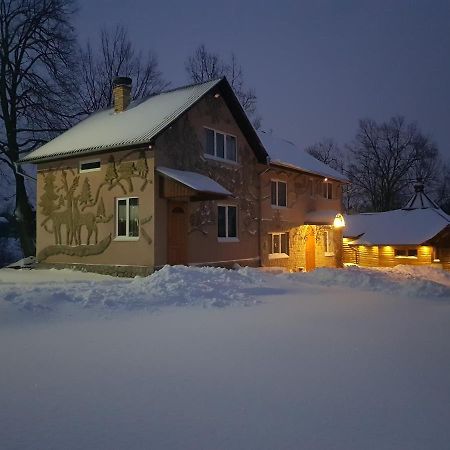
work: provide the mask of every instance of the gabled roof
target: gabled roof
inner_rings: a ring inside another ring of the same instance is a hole
[[[342,174],[315,158],[305,151],[295,146],[292,142],[285,140],[265,131],[258,131],[258,135],[269,154],[271,164],[278,165],[299,170],[324,177],[343,182],[349,182]]]
[[[220,93],[239,125],[260,162],[266,162],[267,154],[250,122],[242,108],[227,80],[223,78],[167,91],[144,100],[132,102],[126,111],[115,113],[113,107],[93,114],[51,141],[22,158],[21,162],[40,162],[116,149],[127,148],[152,142],[155,138],[208,93]]]

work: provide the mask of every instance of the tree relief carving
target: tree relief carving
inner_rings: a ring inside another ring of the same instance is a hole
[[[89,176],[85,176],[80,187],[80,176],[72,170],[64,169],[60,171],[60,179],[58,184],[56,171],[50,171],[47,175],[43,174],[43,192],[38,203],[41,214],[45,217],[39,225],[47,232],[54,235],[55,244],[45,248],[39,253],[39,259],[44,259],[51,255],[62,254],[74,256],[85,256],[102,253],[109,245],[111,241],[111,236],[103,238],[99,243],[98,224],[111,222],[113,214],[107,214],[102,193],[103,189],[111,190],[115,187],[119,187],[125,195],[134,192],[133,179],[143,180],[139,188],[142,192],[148,184],[152,182],[144,152],[140,151],[138,160],[132,161],[125,160],[132,152],[125,156],[117,165],[112,154],[106,169],[104,181],[98,186],[95,195],[93,195]],[[140,222],[141,233],[146,241],[151,245],[152,239],[142,226],[153,218],[151,216]]]

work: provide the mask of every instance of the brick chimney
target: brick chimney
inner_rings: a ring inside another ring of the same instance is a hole
[[[113,97],[114,109],[116,113],[123,112],[128,108],[131,98],[131,91],[132,79],[128,77],[115,77],[113,81]]]

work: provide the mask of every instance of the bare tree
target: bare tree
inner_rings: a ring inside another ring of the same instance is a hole
[[[78,91],[78,100],[82,111],[86,114],[112,106],[113,79],[117,76],[126,76],[133,79],[132,95],[133,99],[141,99],[160,92],[169,85],[163,78],[159,69],[156,55],[149,51],[145,59],[140,52],[136,52],[126,30],[123,26],[118,26],[113,29],[103,29],[100,33],[100,42],[98,47],[94,49],[88,41],[85,49],[80,49],[80,84],[74,88]]]
[[[210,52],[206,49],[205,45],[201,44],[195,51],[185,62],[185,69],[190,81],[198,83],[219,78],[219,77],[226,76],[231,86],[235,92],[242,106],[252,121],[255,128],[260,128],[261,124],[261,118],[257,111],[257,97],[254,89],[247,88],[245,84],[242,66],[238,62],[234,53],[232,53],[229,62],[222,59],[218,54]]]
[[[14,214],[19,233],[21,246],[25,255],[33,255],[35,251],[34,236],[34,215],[25,184],[23,171],[16,164],[21,156],[47,141],[49,137],[65,128],[72,120],[72,111],[68,105],[62,103],[67,97],[69,67],[73,67],[70,58],[74,42],[73,29],[70,22],[75,3],[71,0],[0,0],[0,163],[5,167],[9,168],[14,178],[15,205]]]
[[[389,121],[379,124],[372,120],[361,120],[356,137],[352,144],[348,146],[350,159],[350,163],[347,170],[347,176],[359,192],[361,196],[360,203],[366,205],[371,211],[384,211],[401,207],[404,203],[413,181],[421,177],[425,183],[433,182],[436,171],[436,164],[438,156],[438,150],[428,137],[422,134],[415,123],[406,123],[404,117],[393,117]]]
[[[310,146],[306,147],[306,151],[317,159],[333,168],[334,169],[344,174],[344,156],[341,150],[338,145],[334,140],[329,138],[326,138]]]

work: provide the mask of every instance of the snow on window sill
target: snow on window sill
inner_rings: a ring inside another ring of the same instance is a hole
[[[239,163],[237,161],[228,159],[226,158],[217,157],[217,156],[206,153],[204,153],[204,157],[207,159],[213,160],[219,162],[224,162],[228,164],[235,165],[239,165]]]
[[[276,209],[287,209],[287,204],[286,206],[280,205],[275,205],[271,204],[271,208]]]
[[[285,253],[271,253],[273,254],[269,254],[268,257],[269,260],[276,259],[282,259],[289,258],[289,255]]]
[[[118,236],[114,238],[114,241],[138,241],[139,239],[139,237],[134,237],[122,236]]]
[[[333,252],[326,252],[325,251],[324,256],[328,257],[335,256],[335,253]]]
[[[417,256],[395,256],[396,259],[417,259]]]
[[[235,237],[218,237],[218,242],[220,243],[224,243],[239,242],[239,238]]]

